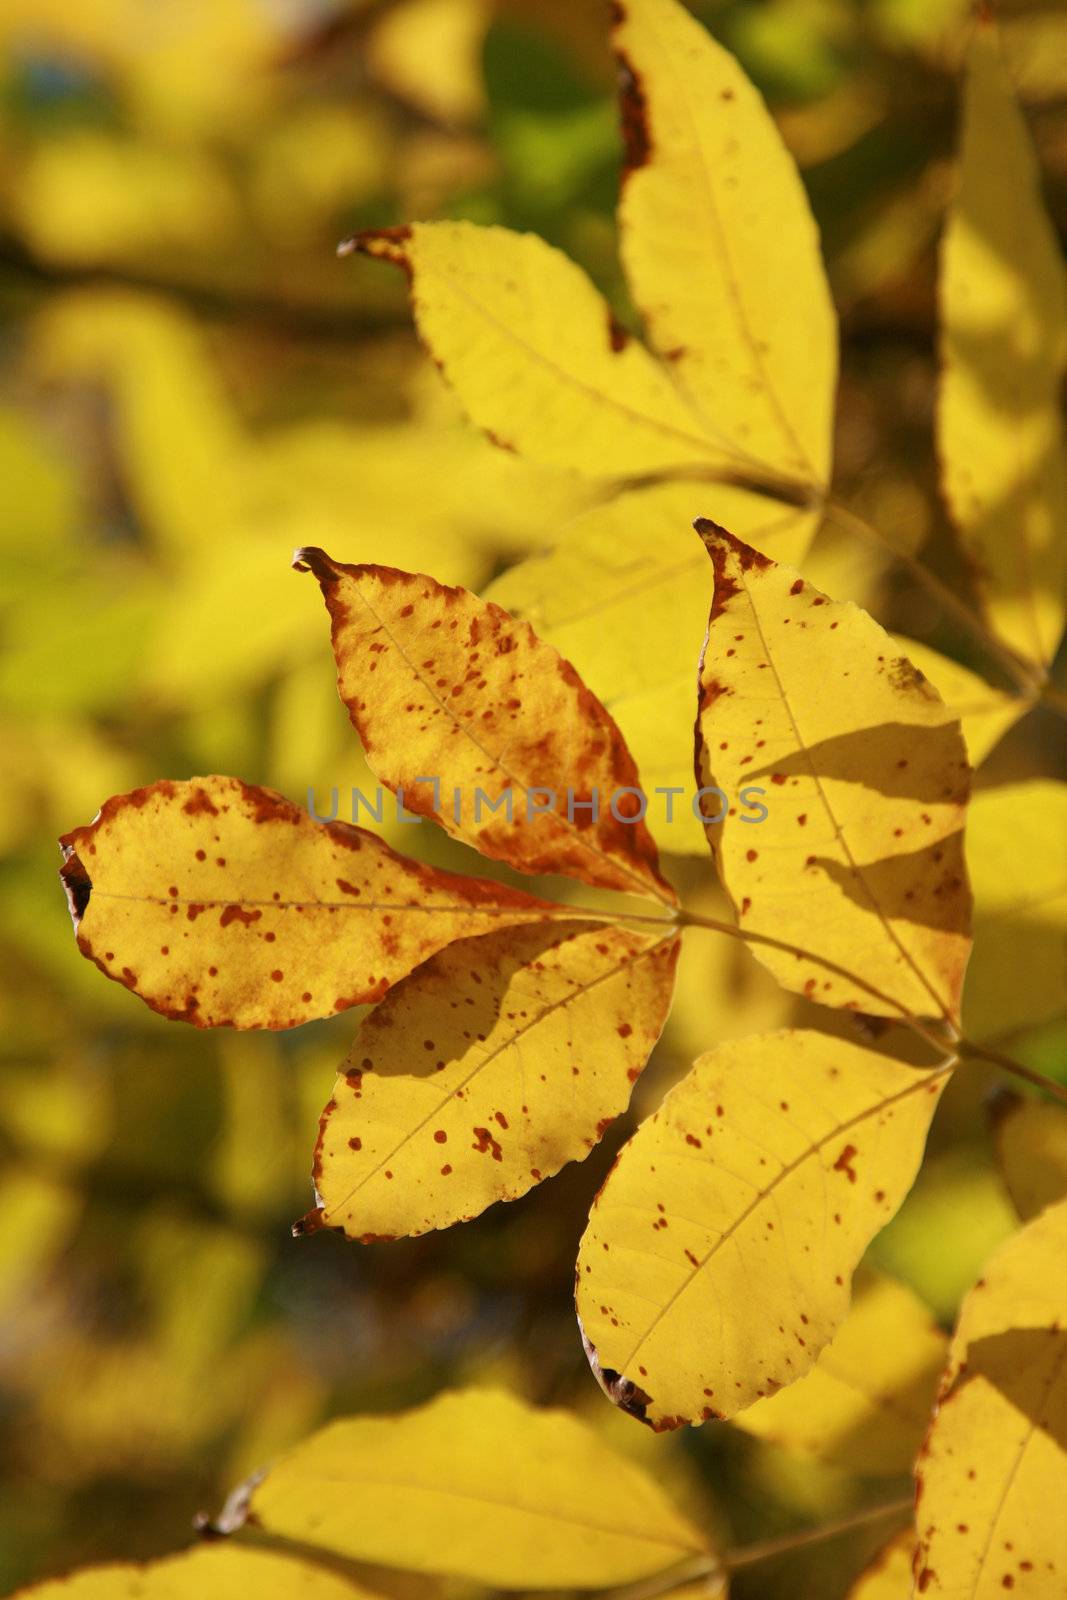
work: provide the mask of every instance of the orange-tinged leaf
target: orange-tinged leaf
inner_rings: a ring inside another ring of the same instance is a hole
[[[469,1390],[443,1394],[423,1407],[399,1416],[354,1418],[333,1422],[278,1461],[252,1495],[252,1513],[263,1530],[363,1561],[402,1565],[412,1571],[448,1574],[507,1589],[596,1588],[646,1577],[706,1548],[701,1536],[669,1503],[653,1477],[609,1448],[588,1425],[561,1411],[537,1409],[501,1391]]]
[[[1057,238],[1041,202],[1039,175],[1029,137],[1002,60],[994,27],[979,23],[971,46],[965,96],[959,192],[951,209],[943,247],[940,283],[943,371],[938,413],[938,440],[946,498],[976,576],[993,628],[1015,651],[1045,666],[1053,659],[1062,636],[1067,588],[1067,450],[1059,400],[1067,348],[1067,278]]]
[[[784,1030],[726,1044],[700,1058],[625,1147],[595,1202],[579,1253],[576,1304],[594,1369],[614,1402],[660,1429],[734,1413],[806,1374],[846,1318],[852,1274],[868,1243],[899,1207],[918,1169],[929,1124],[949,1069],[918,1070],[843,1040],[799,1030]]]
[[[1042,1100],[1014,1098],[996,1114],[996,1151],[1007,1189],[1019,1216],[1026,1221],[1037,1215],[1046,1206],[1067,1196],[1067,1110]]]
[[[384,784],[403,795],[408,810],[436,820],[452,835],[526,873],[563,873],[600,887],[642,893],[672,904],[676,896],[658,872],[657,850],[642,816],[637,768],[615,723],[565,659],[497,605],[433,579],[380,566],[344,566],[317,549],[297,551],[296,568],[315,572],[330,612],[340,694],[363,741],[369,763]]]
[[[1067,1569],[1067,1520],[1059,1513],[1067,1497],[1067,1286],[1062,1268],[1067,1255],[1067,1200],[1049,1207],[999,1248],[962,1304],[937,1411],[917,1468],[918,1593],[964,1600],[1001,1600],[1008,1590],[1015,1600],[1046,1600],[1063,1593]]]
[[[246,1600],[253,1594],[260,1600],[292,1600],[297,1593],[308,1600],[373,1600],[372,1591],[312,1561],[285,1552],[257,1549],[234,1543],[207,1544],[148,1563],[113,1563],[97,1566],[19,1591],[28,1600]]]
[[[653,800],[656,838],[662,849],[705,855],[707,842],[692,806],[693,725],[692,690],[695,664],[706,627],[712,581],[705,554],[692,536],[692,510],[710,493],[705,484],[675,482],[634,489],[592,509],[568,525],[566,535],[553,550],[518,563],[493,582],[486,596],[531,623],[540,638],[561,651],[615,718],[637,762],[647,791],[675,789],[674,799]],[[784,506],[730,485],[720,485],[711,494],[716,513],[762,551],[795,565],[804,559],[817,526],[818,514]]]
[[[708,434],[658,361],[614,324],[608,305],[583,272],[563,254],[534,235],[449,220],[357,235],[350,247],[400,266],[410,277],[413,310],[419,332],[473,421],[500,444],[547,464],[576,468],[588,476],[629,476],[693,465],[737,464],[732,450]]]
[[[323,1116],[314,1175],[325,1223],[356,1237],[415,1234],[473,1217],[494,1201],[515,1199],[570,1160],[583,1159],[628,1102],[633,1085],[657,1040],[670,1004],[678,941],[595,924],[575,922],[511,929],[451,944],[394,989],[362,1025]]]
[[[555,913],[548,904],[506,887],[432,868],[399,856],[373,834],[345,823],[316,823],[307,811],[274,792],[228,777],[215,776],[181,782],[164,781],[108,800],[94,822],[64,835],[64,877],[81,952],[163,1015],[203,1027],[286,1028],[382,997],[391,984],[449,941],[509,923],[537,922]]]
[[[822,486],[829,476],[837,363],[836,322],[814,223],[797,169],[758,93],[735,60],[677,0],[617,0],[615,45],[623,66],[623,121],[628,167],[620,208],[623,261],[653,345],[666,359],[709,432],[724,438],[740,459],[753,459],[783,474]]]
[[[741,1412],[735,1421],[746,1431],[826,1463],[860,1474],[889,1475],[910,1471],[926,1430],[948,1343],[926,1305],[903,1282],[861,1270],[856,1279],[854,1301],[848,1316],[811,1371],[797,1382]]]
[[[718,869],[745,933],[758,938],[752,949],[786,987],[826,1004],[882,1015],[957,1015],[970,939],[970,899],[963,854],[963,826],[970,772],[958,720],[877,623],[855,605],[831,601],[789,568],[780,567],[703,518],[698,525],[715,567],[715,593],[701,665],[697,760],[700,785],[719,786],[736,810],[707,828]],[[747,823],[734,798],[746,785],[761,788],[768,817]],[[719,813],[722,802],[710,795],[705,803]]]
[[[847,1600],[911,1600],[913,1589],[912,1581],[915,1544],[915,1531],[909,1527],[904,1529],[885,1546],[863,1572],[848,1593]]]

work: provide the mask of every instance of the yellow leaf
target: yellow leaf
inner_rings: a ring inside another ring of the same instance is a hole
[[[939,444],[946,496],[996,632],[1019,654],[1045,666],[1053,659],[1062,634],[1067,587],[1067,449],[1060,414],[1060,390],[1067,347],[1067,282],[1055,235],[1042,205],[1038,167],[990,23],[978,23],[971,49],[965,96],[959,193],[950,212],[941,265],[943,375],[938,418]]]
[[[532,625],[539,637],[559,649],[611,713],[631,748],[649,796],[660,787],[682,792],[658,802],[652,802],[657,839],[666,849],[704,854],[703,828],[692,807],[693,722],[692,694],[695,666],[706,627],[711,583],[706,557],[691,536],[694,507],[711,499],[719,516],[760,549],[794,565],[803,560],[815,530],[816,514],[778,505],[736,487],[673,483],[627,492],[573,522],[554,550],[516,565],[491,585],[485,595]]]
[[[361,1027],[323,1115],[314,1176],[326,1223],[356,1237],[416,1234],[475,1216],[495,1201],[514,1199],[570,1161],[584,1159],[629,1100],[632,1087],[657,1040],[670,1005],[678,937],[660,939],[616,928],[572,922],[545,928],[511,929],[450,945],[397,986]]]
[[[736,1412],[805,1374],[847,1317],[850,1277],[872,1237],[893,1215],[911,1186],[947,1070],[919,1071],[851,1043],[807,1031],[785,1030],[723,1045],[702,1057],[629,1141],[595,1202],[579,1253],[576,1303],[594,1368],[611,1399],[660,1429]]]
[[[697,756],[701,785],[719,787],[733,811],[707,827],[718,870],[746,934],[758,938],[752,949],[786,987],[828,1004],[874,1013],[957,1016],[969,941],[970,900],[963,857],[963,817],[969,789],[969,770],[959,724],[930,685],[871,618],[852,604],[831,601],[788,568],[779,567],[703,518],[698,525],[715,566],[715,594],[701,666]],[[737,802],[756,787],[768,815],[756,822]],[[712,819],[726,809],[718,795],[704,799]]]
[[[1063,1268],[1067,1247],[1067,1201],[1051,1206],[999,1248],[962,1305],[943,1382],[940,1402],[917,1469],[916,1520],[920,1535],[916,1592],[972,1600],[1001,1600],[1008,1589],[1016,1600],[1048,1600],[1062,1592],[1067,1565],[1067,1521],[1057,1510],[1067,1498],[1067,1288]]]
[[[575,468],[590,476],[625,476],[695,465],[737,465],[733,453],[720,441],[711,438],[665,372],[647,351],[614,325],[608,305],[578,266],[536,236],[461,222],[439,222],[360,234],[352,247],[402,267],[411,277],[413,309],[420,335],[458,393],[470,418],[500,444],[548,464]]]
[[[908,1527],[895,1536],[879,1553],[848,1592],[847,1600],[911,1600],[913,1592],[912,1579],[915,1538],[914,1528]]]
[[[931,682],[948,708],[959,718],[971,766],[979,767],[1004,736],[1031,707],[1032,703],[1028,698],[994,689],[980,676],[919,641],[899,635],[893,635],[894,642],[902,652]]]
[[[910,1471],[927,1426],[948,1343],[923,1302],[904,1285],[884,1275],[857,1274],[854,1303],[842,1327],[805,1378],[741,1412],[735,1421],[748,1433],[859,1474],[888,1475]]]
[[[373,834],[345,823],[316,823],[307,811],[269,790],[216,776],[182,782],[163,781],[107,801],[95,821],[64,836],[64,878],[81,952],[163,1015],[203,1027],[286,1028],[382,997],[394,981],[451,940],[511,923],[540,921],[552,913],[548,904],[503,886],[435,869],[399,856]]]
[[[1020,1027],[1036,1025],[1067,1010],[1067,785],[1048,779],[1036,779],[977,792],[969,817],[967,859],[975,895],[975,948],[968,971],[964,1003],[965,1027],[972,1036],[988,1037]]]
[[[709,433],[726,440],[737,456],[821,487],[829,478],[837,362],[836,322],[819,250],[817,233],[799,175],[760,96],[737,63],[676,0],[619,0],[614,44],[623,66],[623,125],[627,148],[627,172],[620,210],[623,263],[654,347],[667,359]]]
[[[117,1563],[87,1568],[78,1573],[19,1591],[28,1600],[246,1600],[253,1594],[260,1600],[292,1600],[295,1594],[311,1600],[372,1600],[372,1592],[308,1560],[278,1552],[256,1549],[235,1543],[208,1543],[183,1553],[145,1564]]]
[[[319,549],[298,550],[294,566],[315,572],[330,613],[340,692],[378,778],[396,793],[402,790],[408,810],[437,820],[450,834],[526,873],[563,873],[593,885],[651,896],[671,905],[675,893],[659,874],[657,851],[644,820],[637,768],[615,724],[565,659],[502,609],[428,577],[385,567],[336,563]]]
[[[444,1394],[420,1409],[395,1417],[347,1419],[332,1423],[278,1462],[252,1496],[252,1512],[265,1532],[308,1543],[353,1559],[406,1566],[409,1570],[451,1574],[496,1587],[521,1589],[601,1587],[645,1577],[705,1548],[700,1535],[670,1506],[652,1476],[609,1449],[589,1427],[562,1411],[539,1410],[503,1392],[470,1390]]]
[[[996,1148],[1004,1179],[1012,1201],[1022,1220],[1029,1221],[1048,1205],[1067,1196],[1067,1112],[1052,1103],[1030,1099],[1017,1099],[998,1115],[996,1126]]]

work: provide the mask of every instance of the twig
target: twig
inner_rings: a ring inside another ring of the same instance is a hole
[[[958,1054],[963,1058],[977,1059],[990,1063],[1040,1089],[1067,1106],[1067,1087],[1018,1061],[997,1051],[974,1043],[962,1038],[957,1045]]]
[[[864,518],[835,501],[830,501],[826,509],[827,520],[837,522],[838,526],[877,546],[901,566],[936,599],[940,606],[964,626],[987,653],[994,658],[1020,691],[1020,696],[1031,700],[1043,692],[1042,680],[993,635],[979,617],[924,563],[912,554],[895,546]],[[1067,713],[1067,696],[1063,707]]]

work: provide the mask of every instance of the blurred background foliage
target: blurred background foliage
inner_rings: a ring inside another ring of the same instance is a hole
[[[195,1511],[216,1508],[234,1481],[336,1411],[401,1407],[472,1376],[576,1407],[666,1475],[707,1524],[744,1541],[852,1510],[886,1489],[720,1426],[657,1441],[606,1406],[588,1375],[569,1301],[575,1246],[591,1196],[629,1125],[626,1118],[588,1162],[465,1228],[391,1246],[352,1247],[331,1234],[294,1244],[287,1224],[307,1208],[315,1122],[355,1023],[351,1015],[286,1036],[211,1036],[166,1023],[78,958],[56,878],[55,835],[90,819],[103,797],[142,782],[220,769],[303,797],[366,780],[366,768],[337,700],[321,605],[288,571],[293,546],[316,542],[344,559],[380,559],[479,588],[523,553],[544,549],[602,489],[499,452],[467,426],[411,335],[402,282],[368,261],[336,261],[334,243],[355,228],[446,214],[537,230],[578,258],[631,322],[614,250],[619,147],[603,6],[594,0],[7,0],[0,13],[0,542],[2,546],[0,1016],[5,1081],[0,1122],[0,1409],[0,1588],[102,1557],[153,1555],[184,1543]],[[844,496],[894,539],[953,577],[932,451],[936,239],[950,183],[965,5],[959,0],[724,0],[694,6],[773,105],[812,194],[844,328],[837,480]],[[991,1151],[984,1079],[975,1071],[947,1095],[923,1178],[873,1258],[912,1284],[943,1321],[1013,1218]],[[709,939],[685,955],[675,1016],[637,1096],[641,1112],[714,1040],[780,1024],[799,1010],[737,946]],[[1038,144],[1054,221],[1067,231],[1067,29],[1060,0],[1000,7],[1006,49]],[[878,1530],[740,1575],[736,1594],[833,1600]],[[934,627],[926,596],[871,550],[837,550],[840,585],[919,638]],[[1035,714],[1009,735],[986,768],[984,782],[1046,770],[1061,733]],[[1062,1031],[1023,1041],[1036,1065],[1062,1073]],[[460,848],[402,828],[401,847],[455,862]],[[688,864],[692,893],[711,905],[710,865]]]

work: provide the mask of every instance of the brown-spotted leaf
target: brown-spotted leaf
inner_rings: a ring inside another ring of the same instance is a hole
[[[933,1422],[916,1469],[916,1518],[919,1534],[916,1591],[932,1600],[1001,1600],[1009,1590],[1013,1600],[1049,1600],[1067,1593],[1067,1403],[1067,1200],[1051,1205],[1001,1245],[962,1304]]]
[[[304,549],[294,558],[297,569],[315,572],[330,613],[340,692],[377,776],[414,812],[438,821],[450,834],[525,873],[563,873],[599,887],[638,893],[673,904],[675,896],[659,872],[656,846],[644,822],[637,767],[615,722],[565,659],[499,606],[432,578],[375,565],[344,565],[316,549]]]
[[[847,1041],[804,1030],[783,1030],[727,1043],[701,1057],[624,1147],[595,1203],[578,1253],[577,1306],[592,1366],[613,1401],[659,1430],[734,1413],[803,1376],[845,1321],[853,1272],[872,1238],[893,1216],[912,1184],[948,1069],[919,1070]]]
[[[108,976],[128,987],[162,1015],[204,1027],[287,1028],[383,997],[390,985],[451,940],[508,924],[541,921],[559,912],[544,902],[507,887],[446,872],[406,859],[368,831],[342,823],[319,824],[303,809],[274,792],[231,777],[213,776],[180,782],[163,781],[108,800],[94,821],[63,836],[65,882],[80,950]]]
[[[730,810],[713,794],[705,798],[708,834],[721,878],[758,956],[784,985],[822,1003],[883,1015],[957,1015],[969,946],[971,901],[963,855],[963,827],[970,772],[958,719],[874,620],[854,604],[831,601],[789,567],[780,566],[703,518],[697,524],[714,565],[715,590],[700,670],[697,757],[699,783],[725,792]],[[759,789],[768,816],[757,822],[735,800]]]
[[[670,1004],[679,941],[586,922],[512,928],[451,944],[398,985],[362,1025],[322,1119],[314,1173],[322,1211],[315,1224],[334,1226],[357,1238],[416,1234],[468,1219],[495,1201],[515,1199],[572,1160],[584,1158],[628,1102],[631,1089],[658,1037]]]

